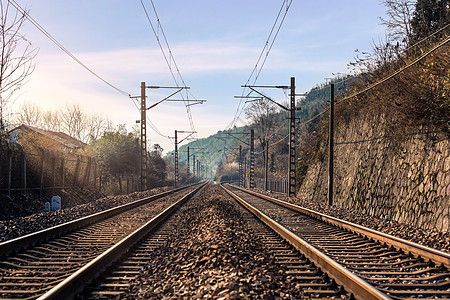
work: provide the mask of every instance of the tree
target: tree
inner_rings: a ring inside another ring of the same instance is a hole
[[[94,139],[94,140],[100,138],[103,134],[103,133],[108,131],[112,131],[112,122],[108,119],[98,114],[95,114],[95,115],[88,117],[86,124],[86,131],[88,135],[89,140]]]
[[[450,0],[417,0],[413,17],[411,21],[412,34],[414,39],[414,41],[418,41],[426,37],[440,29],[445,26],[449,24],[450,20]]]
[[[87,134],[85,132],[86,127],[88,118],[86,114],[82,109],[79,104],[70,104],[72,105],[67,104],[64,108],[62,108],[60,112],[61,118],[61,127],[63,131],[69,135],[78,139],[82,141],[86,141]]]
[[[20,108],[16,114],[15,121],[17,124],[21,124],[38,127],[42,124],[46,124],[43,122],[43,114],[40,106],[32,102],[24,102],[20,107]]]
[[[102,170],[103,171],[108,173],[117,178],[127,175],[137,175],[139,171],[140,152],[139,141],[130,133],[123,132],[122,128],[117,128],[116,131],[110,132],[105,132],[101,138],[92,141],[90,147],[96,157],[96,160]]]
[[[263,145],[268,138],[277,120],[276,115],[277,115],[277,111],[274,105],[267,100],[259,100],[252,103],[246,111],[246,115],[250,120],[255,128],[259,131],[261,144]]]
[[[408,44],[412,37],[411,21],[413,14],[415,1],[409,0],[383,0],[382,2],[387,9],[387,18],[381,18],[382,24],[386,26],[388,33],[389,39],[395,42],[402,44]]]
[[[0,40],[1,44],[0,55],[0,131],[4,131],[5,127],[5,116],[8,109],[10,101],[14,93],[18,91],[25,83],[28,76],[33,72],[34,68],[33,60],[37,53],[37,50],[33,48],[30,42],[20,33],[25,21],[27,12],[21,13],[17,11],[12,12],[9,1],[0,1]]]
[[[43,112],[42,117],[42,121],[43,129],[57,132],[61,131],[61,120],[62,116],[56,111],[51,110]]]
[[[148,175],[147,182],[148,188],[158,187],[159,186],[164,186],[167,175],[167,170],[166,161],[162,157],[163,148],[158,144],[154,144],[151,151],[148,153],[149,157],[148,161],[149,163],[148,170]]]

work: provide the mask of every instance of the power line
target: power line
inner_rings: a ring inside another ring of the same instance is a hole
[[[15,0],[8,0],[9,3],[19,12],[25,16],[25,18],[48,38],[64,52],[76,62],[84,68],[93,75],[106,84],[118,92],[126,96],[130,96],[131,94],[115,86],[104,79],[88,67],[82,62],[73,54],[68,50],[52,36],[36,21],[29,15],[30,14],[17,4]]]
[[[412,66],[416,64],[437,50],[445,45],[450,41],[450,37],[445,40],[409,64],[381,80],[371,85],[364,89],[349,96],[342,98],[334,103],[337,104],[350,99],[358,96],[374,88],[392,78],[398,75]],[[328,106],[325,110],[315,116],[304,122],[303,122],[297,126],[302,126],[307,124],[313,121],[321,116],[330,110]]]
[[[293,0],[284,0],[281,6],[274,23],[271,29],[268,37],[253,69],[245,85],[249,85],[253,75],[256,73],[255,79],[253,84],[255,84],[266,62],[271,50],[278,35],[291,5]],[[242,105],[243,98],[239,102],[235,115],[232,121],[229,126],[230,129],[236,124],[245,107],[245,103]],[[284,8],[286,8],[280,22],[279,20]],[[257,70],[263,56],[264,57],[258,72]],[[275,29],[278,23],[279,23],[277,30],[275,32]],[[243,97],[245,93],[245,88],[242,93]],[[274,31],[275,33],[274,37],[272,38]]]
[[[343,101],[348,100],[368,91],[374,88],[390,79],[391,79],[412,66],[416,64],[432,53],[445,45],[450,41],[450,37],[434,47],[430,50],[412,62],[408,64],[392,74],[377,82],[358,92],[351,95],[343,98],[336,102],[335,104],[337,104]]]
[[[29,22],[33,25],[63,51],[76,62],[79,64],[89,72],[106,84],[118,92],[126,96],[131,96],[129,93],[113,85],[101,77],[82,62],[74,55],[59,42],[49,33],[33,18],[18,4],[13,0],[7,0],[13,7],[27,18]],[[163,137],[168,139],[168,137],[161,133],[155,125],[149,120],[147,120],[147,125],[152,128],[154,132]],[[133,103],[136,107],[139,112],[141,110],[134,101]]]
[[[145,14],[154,34],[156,39],[172,77],[176,85],[179,86],[179,84],[173,70],[171,63],[172,62],[181,81],[184,86],[187,86],[176,62],[171,49],[168,42],[154,4],[152,0],[151,1],[153,11],[157,20],[158,25],[158,29],[161,31],[165,44],[167,48],[168,54],[166,52],[162,44],[159,36],[153,24],[146,8],[144,4],[143,0],[139,0],[142,6]],[[190,108],[185,101],[184,102],[190,125],[192,131],[196,131],[195,128]],[[185,96],[181,95],[183,101]]]

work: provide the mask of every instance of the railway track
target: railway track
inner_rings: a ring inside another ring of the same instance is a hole
[[[273,227],[277,227],[279,231],[290,237],[290,242],[303,252],[347,289],[353,292],[358,299],[450,299],[450,255],[445,253],[374,231],[352,223],[340,220],[275,199],[234,187],[228,186],[229,192],[246,205]],[[379,292],[378,296],[373,291],[368,294],[363,294],[365,288],[369,290],[374,287]],[[354,283],[353,280],[360,280],[360,283]],[[350,271],[351,275],[345,273]]]
[[[210,193],[210,202],[202,202],[201,185],[188,192],[158,195],[122,209],[128,212],[107,212],[98,220],[79,220],[70,226],[66,224],[43,233],[41,239],[31,234],[27,245],[21,238],[0,245],[0,250],[4,258],[0,262],[0,299],[69,299],[73,297],[95,299],[131,297],[149,298],[162,295],[183,298],[234,295],[234,298],[267,295],[278,298],[315,299],[425,299],[450,299],[450,274],[447,269],[450,255],[410,243],[400,246],[400,240],[274,199],[249,193],[234,187],[228,187],[227,192],[243,205],[232,204],[234,213],[225,216],[230,220],[245,220],[230,230],[230,223],[220,221],[221,228],[207,244],[197,237],[209,235],[211,219],[203,220],[207,215],[205,204],[232,202],[218,187]],[[270,254],[271,259],[262,264],[257,263],[263,258],[246,246],[249,240],[245,239],[244,246],[236,248],[235,241],[251,235],[264,244],[264,256]],[[182,276],[165,286],[160,277],[154,278],[156,270],[165,274]],[[184,234],[185,246],[170,250]],[[234,233],[240,226],[251,228],[239,236]],[[203,227],[199,230],[189,226],[199,220]],[[213,290],[204,292],[200,286],[213,284]],[[197,242],[202,250],[196,254],[192,247]],[[211,214],[216,215],[228,209],[226,205]],[[231,282],[223,283],[220,278],[229,276]],[[377,234],[382,242],[373,239]],[[86,288],[86,284],[94,280],[93,284]],[[284,286],[281,290],[276,290],[279,284]],[[197,236],[186,235],[197,231]],[[159,269],[161,262],[167,266]],[[158,252],[161,260],[155,259]],[[365,229],[370,238],[364,236]]]
[[[260,240],[275,259],[276,267],[282,270],[286,270],[285,280],[292,283],[291,295],[298,299],[351,299],[351,294],[345,291],[343,287],[337,284],[302,254],[300,253],[275,232],[265,225],[246,209],[231,200],[239,214],[252,229],[252,233]],[[120,297],[130,297],[130,292],[138,290],[144,292],[150,288],[139,286],[139,282],[149,282],[142,270],[159,262],[154,259],[153,252],[160,247],[168,245],[169,239],[182,219],[193,210],[197,203],[188,203],[171,216],[151,234],[142,241],[131,251],[105,273],[78,298],[100,299]],[[206,258],[204,257],[192,264],[185,266],[178,266],[181,273],[192,274],[194,268],[198,268]],[[189,297],[186,291],[190,289],[186,286],[184,291],[175,292],[168,297],[183,298]],[[165,290],[157,288],[155,294],[147,291],[152,297]],[[208,297],[215,297],[226,296],[214,292]],[[247,295],[243,294],[236,296],[236,299]],[[181,264],[178,260],[172,264]],[[200,294],[194,298],[203,298]],[[262,295],[253,294],[254,297]],[[187,275],[186,281],[191,276]],[[155,289],[152,285],[150,289]]]
[[[191,193],[194,187],[190,187],[166,192],[146,198],[99,213],[5,242],[0,243],[0,299],[34,299],[45,293],[87,264],[152,218],[187,194]]]

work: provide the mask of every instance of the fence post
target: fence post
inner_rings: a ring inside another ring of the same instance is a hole
[[[54,156],[52,156],[52,161],[53,177],[53,188],[52,186],[53,191],[54,191],[56,184],[56,157]]]
[[[93,159],[94,171],[93,169],[94,173],[93,179],[94,185],[94,189],[98,188],[97,187],[97,166],[95,158]]]
[[[23,185],[24,191],[25,193],[27,188],[26,167],[26,157],[24,152],[23,154]]]
[[[61,166],[61,175],[62,185],[62,189],[66,188],[65,187],[65,159],[66,158],[62,157]]]
[[[93,158],[89,157],[88,158],[87,166],[85,172],[85,177],[84,186],[88,186],[89,184],[91,169],[92,159]]]
[[[78,181],[79,172],[80,164],[80,157],[78,156],[77,158],[75,170],[74,177],[74,186],[76,186]]]
[[[45,156],[43,150],[41,153],[42,157],[41,162],[41,172],[40,189],[40,195],[42,198],[43,193],[44,183],[44,166]]]
[[[8,195],[9,197],[11,193],[11,189],[12,173],[12,152],[11,154],[8,148],[8,150],[8,182]]]

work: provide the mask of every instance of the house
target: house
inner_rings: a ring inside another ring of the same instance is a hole
[[[11,144],[21,144],[21,137],[24,138],[24,136],[31,134],[37,139],[42,138],[45,140],[50,141],[49,146],[50,144],[58,149],[52,149],[54,150],[64,152],[73,152],[74,150],[83,149],[88,145],[62,132],[56,132],[45,130],[35,127],[23,124],[9,131],[10,141]]]

